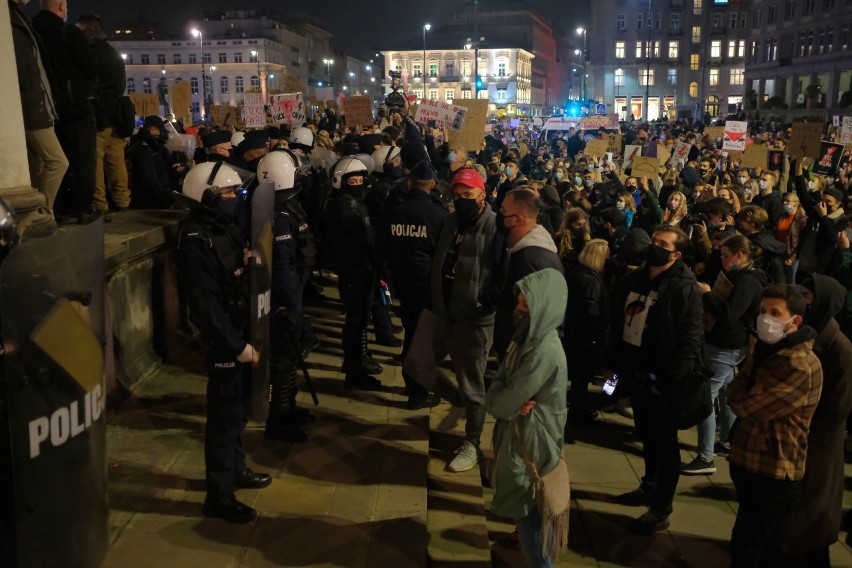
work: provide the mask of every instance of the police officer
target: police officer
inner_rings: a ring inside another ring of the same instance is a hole
[[[202,161],[209,161],[213,162],[220,161],[229,161],[233,153],[233,148],[231,142],[232,135],[230,131],[220,130],[205,134],[201,139],[206,153],[206,159]]]
[[[299,425],[315,419],[309,412],[296,406],[296,373],[299,351],[317,343],[313,329],[303,316],[302,297],[307,278],[315,262],[316,252],[315,243],[305,212],[295,197],[302,188],[302,176],[298,169],[298,159],[287,149],[269,153],[260,161],[257,172],[259,180],[273,182],[275,189],[275,210],[273,230],[272,335],[273,350],[271,361],[272,398],[265,433],[267,438],[291,442],[304,442],[307,437]]]
[[[269,137],[268,130],[263,130],[255,130],[247,132],[244,138],[239,145],[239,157],[234,158],[233,164],[241,168],[251,172],[255,172],[261,159],[270,152],[268,145]]]
[[[231,523],[248,523],[257,516],[254,509],[236,500],[234,490],[240,488],[263,488],[271,483],[270,475],[255,473],[246,467],[241,441],[241,434],[247,422],[247,405],[250,395],[250,371],[259,361],[259,352],[248,342],[249,290],[247,269],[248,245],[236,220],[242,207],[235,191],[244,183],[235,168],[219,162],[199,164],[187,174],[183,184],[183,195],[199,203],[180,227],[177,254],[181,280],[192,318],[201,331],[209,380],[207,385],[208,413],[205,432],[206,497],[202,510],[206,516],[221,518]]]
[[[438,236],[445,220],[449,213],[440,199],[431,194],[436,184],[436,174],[428,163],[422,162],[414,168],[408,179],[410,189],[400,206],[388,209],[382,225],[382,234],[379,241],[381,254],[387,260],[395,290],[401,306],[401,318],[405,332],[402,359],[405,360],[421,312],[431,307],[429,287],[430,271]],[[441,399],[430,393],[403,371],[408,397],[407,408],[412,410],[435,406]]]
[[[354,157],[345,157],[338,161],[332,169],[331,180],[333,191],[327,210],[327,223],[335,268],[339,278],[339,290],[346,314],[343,332],[345,387],[349,389],[376,390],[381,387],[381,382],[370,374],[365,366],[366,354],[366,332],[371,296],[377,292],[376,283],[377,268],[380,264],[376,256],[373,229],[364,203],[365,179],[369,173],[367,167]]]

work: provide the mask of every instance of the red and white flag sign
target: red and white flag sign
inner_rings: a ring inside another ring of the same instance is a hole
[[[724,129],[723,144],[722,150],[744,151],[747,137],[747,127],[748,123],[745,121],[726,121]]]

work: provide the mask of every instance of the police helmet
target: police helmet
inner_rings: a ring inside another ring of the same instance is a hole
[[[305,147],[310,150],[314,148],[315,140],[313,132],[305,127],[297,127],[292,130],[289,139],[290,144],[297,144]]]
[[[259,163],[257,169],[257,176],[260,183],[269,182],[273,183],[275,192],[296,189],[301,189],[302,173],[299,169],[298,164],[298,158],[290,151],[285,149],[271,152],[262,158]]]
[[[182,191],[183,195],[202,204],[206,191],[211,190],[215,193],[219,193],[223,190],[230,189],[235,189],[243,185],[244,181],[235,168],[220,161],[200,163],[189,171],[183,181]]]
[[[369,173],[366,165],[358,159],[353,156],[341,158],[332,168],[331,182],[334,189],[340,189],[345,183],[348,178],[355,176],[367,176]]]
[[[383,171],[387,171],[391,166],[391,162],[396,158],[400,156],[400,148],[392,146],[383,146],[373,152],[372,157],[375,165]]]
[[[245,132],[237,131],[232,134],[231,139],[231,143],[233,147],[237,147],[243,141],[245,137]]]
[[[352,156],[360,161],[367,167],[368,173],[372,174],[375,170],[375,162],[372,157],[368,154],[363,153],[359,153]]]

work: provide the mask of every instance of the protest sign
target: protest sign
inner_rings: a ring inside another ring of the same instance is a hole
[[[726,121],[724,128],[723,145],[723,150],[741,151],[745,151],[745,144],[747,137],[747,129],[748,123],[745,121]]]
[[[588,117],[580,119],[577,128],[584,130],[597,130],[600,128],[609,128],[609,124],[610,120],[608,116],[602,117]]]
[[[421,99],[414,120],[421,123],[425,124],[433,120],[436,128],[450,128],[457,131],[462,129],[462,126],[467,109],[463,107],[453,104],[449,104],[445,102],[426,99]]]
[[[267,126],[266,119],[266,107],[262,104],[249,104],[242,107],[242,120],[246,128],[264,128]]]
[[[333,92],[333,87],[317,87],[315,90],[317,100],[322,101],[332,100],[335,98]]]
[[[287,124],[295,127],[299,127],[305,122],[306,114],[303,97],[301,92],[297,93],[269,95],[269,110],[273,124]]]
[[[852,144],[852,116],[844,116],[841,123],[840,138],[839,142],[843,144]]]
[[[780,172],[783,170],[784,156],[785,152],[782,150],[774,150],[770,149],[768,152],[767,165],[767,169]]]
[[[635,157],[642,157],[642,146],[638,145],[628,145],[625,147],[624,158],[624,164],[625,168],[633,161]]]
[[[176,119],[188,124],[192,123],[190,82],[183,81],[183,82],[172,85],[168,88],[169,94],[170,109]]]
[[[370,98],[366,96],[354,96],[352,97],[347,97],[345,101],[345,109],[346,124],[351,127],[356,125],[365,126],[373,125],[373,116]]]
[[[243,105],[252,105],[265,104],[262,93],[243,93]]]
[[[136,115],[143,118],[149,116],[155,115],[160,116],[160,111],[159,98],[157,94],[135,93],[129,93],[129,97],[134,104]]]
[[[824,175],[835,175],[839,169],[841,160],[843,156],[844,145],[822,140],[818,155],[819,159],[815,161],[812,171],[817,174]]]
[[[650,157],[637,156],[633,158],[631,175],[635,177],[645,177],[651,180],[655,179],[659,174],[660,163],[659,159]]]
[[[611,129],[615,130],[620,131],[619,114],[615,113],[609,115],[607,125],[607,129]]]
[[[607,151],[608,144],[606,140],[595,139],[590,141],[587,143],[583,153],[587,156],[593,156],[602,157]]]
[[[465,120],[460,131],[451,130],[449,136],[451,145],[460,145],[470,151],[475,151],[479,149],[484,137],[485,127],[488,110],[488,101],[483,99],[454,99],[453,104],[457,106],[462,102],[467,109]]]
[[[823,128],[822,123],[793,122],[792,131],[790,140],[787,147],[788,155],[798,158],[808,157],[812,158],[816,158],[820,150]]]
[[[704,130],[704,135],[708,137],[712,140],[716,140],[721,139],[724,137],[725,128],[721,126],[716,126],[714,127],[706,127]]]
[[[616,155],[621,155],[622,149],[622,135],[618,133],[604,135],[604,139],[607,143],[607,152],[611,152]]]
[[[741,166],[745,168],[756,168],[767,169],[768,165],[768,155],[769,149],[767,146],[756,144],[748,144],[745,149],[743,159]]]
[[[688,143],[678,141],[675,146],[675,150],[672,157],[672,163],[680,164],[681,166],[685,165],[688,159],[689,153],[693,145]]]

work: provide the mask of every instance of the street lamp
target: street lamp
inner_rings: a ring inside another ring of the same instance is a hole
[[[259,50],[251,50],[250,55],[255,58],[257,65],[257,69],[259,85],[263,100],[266,100],[267,96],[266,74],[265,69],[263,71],[261,68],[259,53]]]
[[[426,33],[431,30],[431,24],[426,23],[423,27],[423,68],[422,73],[424,78],[426,75]]]
[[[323,62],[326,66],[327,74],[327,76],[330,80],[330,65],[334,64],[334,59],[323,59]]]
[[[203,120],[206,116],[207,91],[206,86],[206,76],[204,59],[203,38],[203,33],[197,29],[193,29],[191,32],[192,36],[199,38],[201,61],[202,87],[202,102],[200,106],[200,115]]]
[[[587,30],[581,27],[576,30],[578,35],[582,34],[583,38],[583,47],[582,51],[583,67],[584,76],[583,81],[583,101],[587,100],[587,76],[588,78],[587,69],[587,62],[588,58],[587,51]],[[580,50],[575,50],[575,54],[580,54]]]
[[[121,53],[121,57],[125,62],[127,59],[128,55],[125,53]]]
[[[214,103],[215,99],[215,94],[216,88],[214,74],[217,68],[215,65],[211,65],[210,69],[211,79],[211,86],[210,101],[211,107]]]

